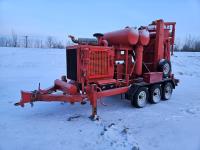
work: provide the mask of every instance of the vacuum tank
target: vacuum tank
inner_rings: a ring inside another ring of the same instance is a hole
[[[129,46],[134,45],[138,42],[139,36],[139,32],[138,30],[134,28],[127,27],[124,29],[112,32],[106,33],[104,35],[104,39],[108,41],[109,45],[118,45]]]

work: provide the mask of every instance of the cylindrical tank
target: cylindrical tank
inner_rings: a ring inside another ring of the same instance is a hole
[[[138,42],[139,36],[139,31],[136,29],[128,27],[125,28],[125,29],[112,32],[106,33],[104,35],[104,39],[108,41],[109,45],[118,45],[129,46],[134,45]]]
[[[139,30],[139,43],[144,46],[148,45],[150,40],[150,36],[149,31],[145,30],[147,29],[141,29],[143,30]]]
[[[138,45],[135,51],[136,54],[135,59],[136,64],[135,65],[134,71],[137,76],[141,76],[142,75],[142,71],[143,59],[143,46],[142,45]]]

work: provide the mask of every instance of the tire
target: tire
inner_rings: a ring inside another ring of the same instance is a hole
[[[171,64],[168,60],[164,59],[161,59],[159,63],[158,71],[164,72],[163,73],[163,77],[165,78],[169,77],[169,76],[171,72]]]
[[[163,100],[169,100],[171,97],[173,90],[173,86],[171,82],[166,82],[168,83],[164,84],[163,88],[162,97]]]
[[[138,108],[142,108],[146,106],[149,94],[149,93],[146,87],[140,87],[133,96],[131,100],[131,104],[134,106]]]
[[[161,86],[158,84],[154,85],[150,88],[150,95],[149,99],[150,103],[155,104],[160,102],[162,95],[162,93]]]

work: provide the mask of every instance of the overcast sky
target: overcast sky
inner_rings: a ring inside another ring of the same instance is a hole
[[[103,32],[101,33],[123,28],[126,26],[134,26],[147,25],[156,19],[162,18],[166,21],[177,21],[177,37],[182,38],[189,34],[196,36],[200,36],[200,0],[164,0],[166,1],[158,0],[83,0],[9,0],[0,0],[0,35],[6,35],[10,34],[12,30],[21,35],[28,34],[28,35],[45,36],[49,35],[64,39],[70,34],[81,37],[89,37],[96,32]]]

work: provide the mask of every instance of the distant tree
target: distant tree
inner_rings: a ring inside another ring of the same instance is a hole
[[[197,52],[198,51],[199,53],[200,49],[200,38],[196,37],[192,37],[190,34],[189,36],[187,36],[184,42],[183,46],[181,50],[184,51],[192,51]]]
[[[6,37],[0,37],[0,47],[6,47],[6,39],[7,41]]]
[[[62,44],[63,43],[59,41],[58,44],[58,48],[61,49],[65,48],[66,47]]]
[[[40,40],[40,48],[41,48],[45,47],[43,46],[43,42],[44,41]]]
[[[195,42],[195,46],[194,46],[196,51],[200,51],[200,40],[196,41]]]
[[[180,39],[177,38],[175,42],[174,51],[181,51],[180,44]]]
[[[13,46],[13,42],[12,39],[8,38],[6,41],[6,47],[12,47]]]
[[[51,48],[56,48],[63,49],[64,47],[64,46],[61,41],[56,41],[56,39],[53,43],[53,47]]]
[[[41,48],[41,44],[39,39],[36,39],[34,42],[34,48]]]
[[[12,32],[12,45],[13,47],[17,47],[18,45],[18,38],[17,34],[13,31]]]
[[[53,48],[54,42],[54,38],[52,36],[48,36],[46,42],[47,49],[48,48]]]

